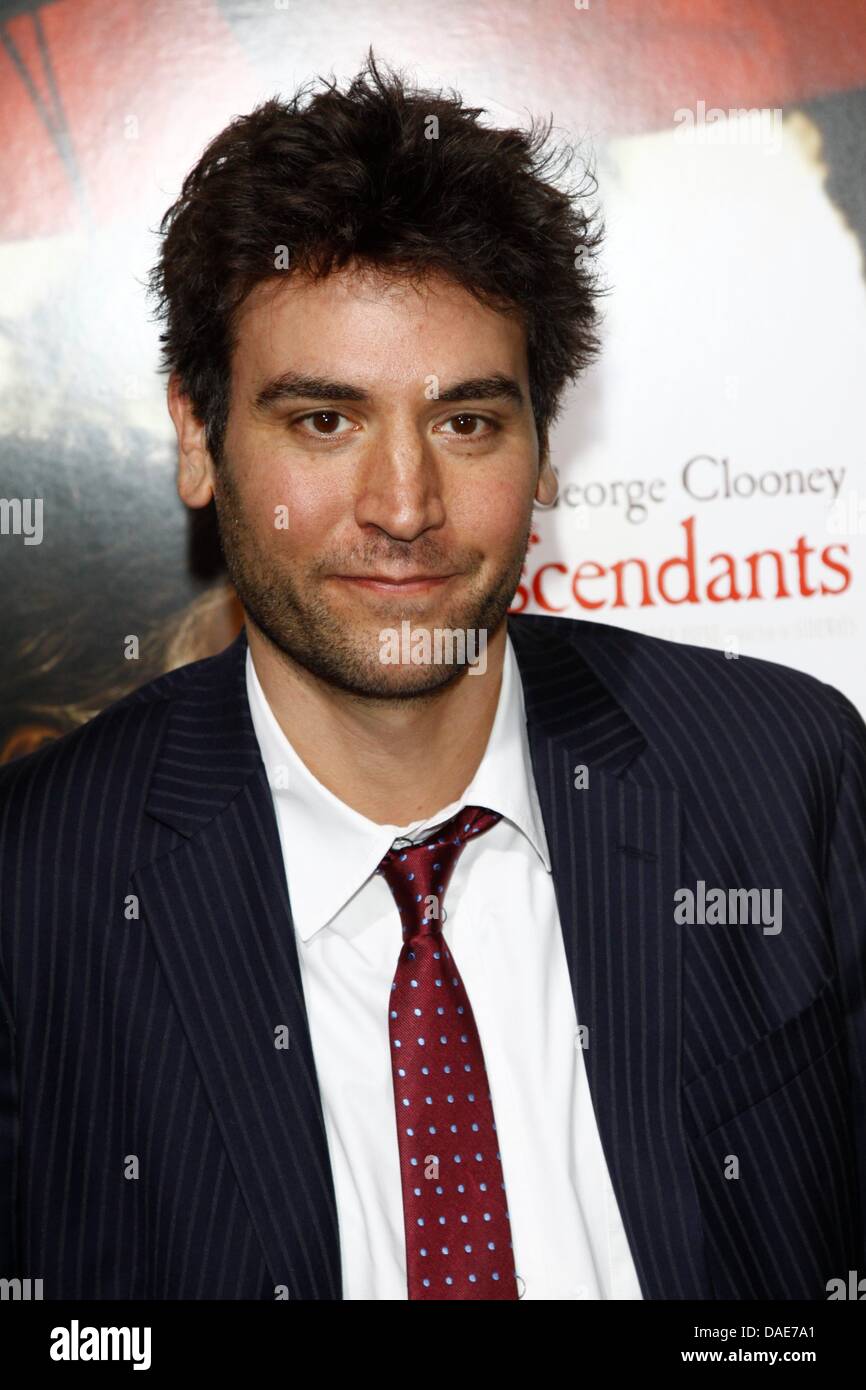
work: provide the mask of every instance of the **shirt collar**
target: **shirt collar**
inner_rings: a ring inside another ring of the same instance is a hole
[[[550,873],[551,864],[531,762],[526,726],[522,684],[510,636],[506,634],[502,681],[491,734],[479,767],[462,797],[430,816],[402,826],[377,824],[347,805],[313,776],[282,731],[261,687],[249,647],[246,656],[246,687],[252,721],[279,817],[294,925],[304,941],[330,922],[375,870],[396,839],[421,840],[465,805],[481,805],[497,812],[522,832]],[[321,873],[323,845],[327,845],[328,873]]]

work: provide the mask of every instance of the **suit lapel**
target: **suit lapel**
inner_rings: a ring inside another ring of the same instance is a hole
[[[191,667],[183,696],[173,702],[148,798],[147,814],[173,831],[171,851],[136,869],[131,880],[192,1049],[274,1285],[285,1285],[292,1299],[341,1299],[341,1276],[336,1204],[278,831],[269,788],[250,717],[245,688],[246,635],[244,631],[217,659]]]
[[[658,1300],[713,1297],[703,1257],[703,1230],[680,1113],[681,1021],[681,930],[673,921],[674,890],[680,886],[680,795],[656,761],[641,732],[613,690],[629,688],[615,657],[615,634],[597,625],[515,615],[507,620],[522,679],[532,761],[551,857],[554,883],[578,1022],[586,1028],[584,1058],[602,1144],[644,1297]],[[578,790],[579,767],[587,768],[588,785]]]

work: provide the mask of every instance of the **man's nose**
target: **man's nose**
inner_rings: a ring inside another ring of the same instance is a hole
[[[402,430],[382,438],[372,447],[359,472],[355,508],[356,520],[359,526],[375,525],[396,538],[410,540],[427,529],[441,526],[445,519],[442,469],[434,451],[415,430]]]

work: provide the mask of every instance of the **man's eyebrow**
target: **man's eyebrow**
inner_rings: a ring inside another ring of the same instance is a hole
[[[253,403],[255,409],[266,411],[281,401],[302,398],[363,402],[369,397],[362,388],[324,378],[287,371],[267,382],[255,395]]]
[[[285,400],[300,399],[364,402],[369,400],[369,392],[353,384],[287,371],[269,381],[255,394],[253,405],[255,410],[267,412],[275,405]],[[473,400],[509,400],[520,406],[524,404],[524,393],[516,380],[502,373],[490,376],[469,378],[439,390],[435,399],[449,403]]]
[[[499,399],[508,400],[520,406],[524,404],[524,393],[516,380],[503,374],[495,374],[488,377],[469,378],[439,391],[437,399],[450,403],[468,400],[494,400]]]

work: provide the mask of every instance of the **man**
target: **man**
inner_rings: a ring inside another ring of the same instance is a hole
[[[266,104],[216,137],[167,216],[157,271],[182,500],[193,509],[215,502],[227,565],[245,613],[245,631],[220,655],[173,670],[2,773],[4,1274],[43,1278],[46,1297],[341,1299],[826,1299],[830,1281],[864,1266],[866,998],[863,991],[865,726],[844,696],[805,674],[590,623],[510,615],[536,505],[557,495],[547,436],[563,389],[596,350],[591,219],[543,177],[543,138],[485,128],[457,99],[410,91],[371,58],[350,89]]]

